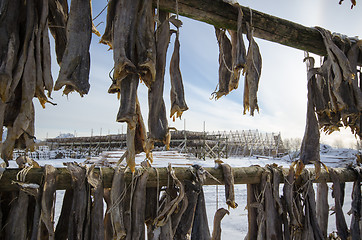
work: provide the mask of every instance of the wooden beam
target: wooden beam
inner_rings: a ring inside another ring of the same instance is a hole
[[[257,166],[252,166],[250,167],[237,167],[233,169],[235,184],[254,184],[259,183],[261,176],[268,169]],[[169,180],[167,170],[164,166],[163,168],[157,168],[158,173],[156,172],[156,168],[152,168],[148,169],[149,175],[147,186],[154,187],[159,183],[161,187],[167,185]],[[3,174],[2,178],[0,180],[0,191],[10,191],[18,189],[16,185],[11,183],[16,180],[16,176],[20,169],[6,169]],[[71,184],[71,176],[66,168],[57,168],[57,189],[60,190],[69,188]],[[357,175],[353,170],[345,168],[336,168],[334,169],[339,177],[341,182],[351,182],[357,179]],[[40,184],[43,178],[43,168],[35,168],[30,170],[26,176],[26,182]],[[175,174],[181,181],[186,179],[191,180],[194,178],[190,167],[174,167]],[[113,168],[102,168],[101,171],[105,188],[111,187],[114,172]],[[222,170],[213,168],[203,168],[222,183],[223,181]],[[325,170],[322,170],[320,177],[314,182],[319,182],[323,180],[331,182],[329,175]],[[284,183],[284,176],[287,176],[289,169],[285,168],[279,172],[280,181]],[[207,178],[204,185],[221,185],[211,178]],[[127,183],[131,183],[132,175],[128,170],[125,174],[125,180]],[[308,170],[313,176],[315,173],[314,169],[305,170],[299,179],[303,180]],[[94,171],[99,172],[99,167]]]
[[[326,56],[327,54],[321,35],[316,29],[308,27],[280,18],[273,16],[242,6],[242,10],[244,15],[244,21],[250,21],[252,15],[252,24],[254,28],[254,36],[266,40],[319,55]],[[178,11],[180,15],[200,21],[222,28],[236,30],[238,12],[236,8],[220,0],[178,0]],[[160,9],[174,13],[176,13],[176,0],[159,0]],[[154,0],[154,6],[156,6],[157,0]],[[361,58],[358,63],[362,63]]]

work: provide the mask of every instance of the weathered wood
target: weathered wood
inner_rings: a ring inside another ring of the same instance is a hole
[[[252,16],[252,25],[254,28],[254,36],[259,38],[277,43],[294,48],[324,56],[327,54],[321,35],[316,29],[308,27],[280,18],[273,16],[242,6],[243,15],[243,20],[250,22],[250,16]],[[178,0],[178,13],[183,16],[207,23],[215,26],[221,28],[236,30],[237,26],[237,22],[238,12],[236,8],[227,3],[223,2],[223,0]],[[160,9],[171,12],[176,13],[176,5],[175,0],[159,0],[159,5]],[[155,8],[157,4],[157,0],[153,0]],[[360,65],[362,63],[362,59],[360,56],[359,63]],[[243,27],[244,31],[246,29],[244,25]]]
[[[262,173],[268,169],[266,168],[255,166],[249,167],[237,167],[233,169],[235,184],[254,184],[259,183]],[[160,186],[167,186],[168,178],[167,167],[163,168],[149,168],[149,176],[147,186],[152,187],[157,186],[157,182],[159,182]],[[12,181],[16,180],[16,176],[20,169],[6,169],[0,181],[0,191],[9,191],[19,189],[16,185],[12,184]],[[68,189],[71,185],[71,176],[66,168],[57,168],[57,189]],[[345,168],[334,168],[341,182],[354,182],[357,178],[356,174],[353,170]],[[40,184],[43,177],[43,168],[36,168],[30,170],[26,177],[26,182]],[[182,180],[186,179],[191,180],[193,176],[189,167],[174,167],[175,173],[178,179]],[[105,188],[110,188],[111,186],[114,172],[114,168],[102,168],[102,176]],[[209,173],[223,184],[223,177],[221,169],[209,168],[205,168]],[[323,169],[319,178],[314,182],[320,182],[324,180],[331,183],[331,179],[328,173]],[[282,183],[284,180],[283,175],[287,176],[289,169],[286,168],[279,172],[280,180]],[[221,185],[211,178],[207,178],[204,185]],[[129,170],[125,174],[125,180],[127,183],[131,182],[132,174]],[[303,181],[303,175],[307,173],[306,171],[310,171],[314,176],[315,174],[314,168],[303,171],[299,181]],[[97,173],[101,170],[97,167],[94,171]],[[157,176],[156,169],[157,169],[159,178],[157,181]]]

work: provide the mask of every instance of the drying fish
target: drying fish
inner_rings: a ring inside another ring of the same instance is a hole
[[[147,155],[146,143],[147,135],[146,129],[141,112],[140,104],[139,103],[138,98],[136,102],[137,123],[136,128],[135,137],[134,142],[135,140],[135,150],[136,154],[143,152],[146,152]]]
[[[140,7],[138,14],[137,20],[136,39],[136,45],[138,57],[138,68],[140,76],[143,82],[149,87],[155,79],[156,75],[156,44],[154,32],[154,11],[152,5],[152,0],[141,0]]]
[[[34,117],[34,107],[32,101],[32,99],[35,94],[36,83],[35,62],[34,49],[35,39],[34,32],[31,38],[26,61],[24,68],[24,73],[22,77],[21,86],[21,95],[22,93],[20,110],[18,114],[15,119],[11,128],[8,127],[8,134],[6,139],[3,144],[2,153],[2,157],[6,162],[12,158],[12,154],[16,140],[28,129],[29,125]],[[33,1],[27,1],[27,8],[28,14],[33,15],[34,13],[34,6]]]
[[[176,239],[190,239],[186,237],[191,235],[192,227],[193,225],[195,212],[198,199],[198,196],[200,192],[201,187],[200,183],[194,182],[187,180],[184,181],[185,187],[185,194],[187,198],[188,202],[187,208],[181,218],[180,223],[177,227],[174,237]]]
[[[176,187],[180,190],[178,194],[174,194],[175,196],[170,198],[172,198],[165,202],[165,205],[162,210],[154,220],[154,224],[157,226],[162,226],[166,224],[171,218],[171,216],[175,211],[184,197],[185,191],[184,192],[184,187],[178,179],[175,174],[175,173],[170,164],[169,163],[168,170],[171,177],[175,183]]]
[[[154,232],[154,227],[153,222],[157,215],[158,206],[159,202],[159,192],[157,187],[147,187],[146,190],[146,196],[147,202],[145,212],[145,223],[147,227],[147,235],[148,239],[153,239],[154,237],[153,230]]]
[[[334,212],[335,210],[336,221],[337,233],[339,237],[343,240],[347,240],[348,236],[349,236],[348,229],[342,208],[343,203],[341,201],[341,197],[342,193],[340,183],[340,181],[337,174],[336,174],[334,169],[330,169],[330,176],[333,182],[333,194],[335,201]]]
[[[131,129],[136,128],[137,118],[136,108],[137,90],[139,82],[138,75],[136,74],[131,74],[122,80],[120,89],[121,93],[120,106],[119,111],[117,115],[117,122],[127,122]]]
[[[179,66],[180,57],[179,53],[180,49],[179,37],[179,33],[177,31],[174,47],[174,52],[173,52],[170,64],[170,69],[171,89],[170,93],[171,105],[171,110],[170,117],[174,116],[175,112],[177,117],[181,118],[182,113],[188,109],[188,107],[185,101],[184,93],[184,89],[182,79],[181,72]]]
[[[94,169],[95,165],[93,165],[88,169],[87,170],[87,179],[89,184],[93,187],[92,192],[93,199],[93,203],[91,207],[91,213],[90,217],[91,221],[90,231],[91,229],[90,235],[91,235],[90,239],[93,240],[104,239],[104,235],[105,233],[104,229],[103,214],[103,184],[101,176],[101,174],[95,172]]]
[[[69,218],[68,225],[68,239],[83,239],[86,233],[85,229],[83,229],[86,223],[86,219],[91,216],[87,216],[87,204],[90,197],[88,189],[89,186],[86,182],[86,173],[85,169],[73,163],[67,163],[67,168],[70,173],[72,177],[72,181],[71,184],[74,191],[73,196],[71,207],[71,214]]]
[[[126,232],[123,220],[123,210],[124,212],[123,205],[122,196],[125,190],[125,187],[124,172],[119,165],[115,170],[113,177],[112,186],[110,196],[110,204],[111,208],[107,211],[109,212],[113,230],[113,236],[117,239],[121,239],[125,237],[126,236]]]
[[[46,1],[37,2],[36,6],[36,10],[39,14],[34,24],[35,42],[34,44],[35,48],[35,62],[36,69],[34,69],[36,72],[36,84],[35,95],[38,99],[43,108],[45,108],[45,103],[49,102],[44,90],[48,90],[48,97],[50,97],[53,89],[53,79],[51,73],[51,63],[50,48],[48,32],[48,23],[47,19],[49,6],[48,5],[48,0],[44,0]]]
[[[103,192],[104,201],[106,204],[106,208],[103,223],[104,221],[104,238],[105,240],[109,240],[113,239],[113,228],[111,220],[111,213],[110,213],[112,205],[110,196],[111,192],[111,188],[104,188],[104,194]],[[113,182],[112,183],[113,185]]]
[[[74,190],[72,188],[68,188],[65,192],[61,211],[58,221],[55,231],[55,239],[58,240],[66,240],[68,236],[69,223],[69,219],[71,214],[72,208],[71,209],[74,194]]]
[[[49,165],[44,165],[45,172],[45,176],[42,196],[41,205],[41,217],[40,215],[41,222],[39,226],[40,227],[38,231],[38,237],[44,234],[45,230],[48,233],[45,235],[54,240],[55,236],[54,228],[53,224],[54,218],[53,212],[55,207],[55,203],[56,179],[56,170],[53,166]]]
[[[273,193],[273,187],[271,183],[271,177],[269,174],[266,179],[265,196],[265,212],[266,230],[266,234],[269,238],[274,239],[278,239],[278,236],[282,236],[282,224],[277,207],[275,203],[275,196]]]
[[[222,169],[223,178],[225,185],[225,192],[226,202],[228,206],[232,208],[235,208],[239,205],[235,202],[234,183],[234,178],[232,169],[230,165],[223,163],[224,164],[220,164],[220,166]]]
[[[215,27],[215,32],[217,39],[219,47],[219,76],[218,91],[213,93],[213,96],[214,94],[216,100],[223,96],[228,94],[229,92],[229,86],[232,75],[232,47],[231,43],[229,39],[226,35],[225,30],[219,29]]]
[[[182,199],[174,213],[172,214],[171,218],[172,228],[172,232],[174,236],[177,230],[178,225],[181,223],[181,219],[183,215],[186,211],[188,207],[188,200],[186,195],[184,193],[183,199]]]
[[[138,81],[138,76],[135,74],[131,74],[126,77],[126,78],[122,80],[121,85],[120,91],[121,95],[119,113],[118,111],[117,118],[117,122],[126,122],[129,124],[132,129],[136,127],[137,118],[136,107],[137,91],[139,80]]]
[[[0,44],[0,101],[5,103],[9,97],[9,93],[13,77],[12,72],[15,66],[16,57],[19,46],[19,37],[17,33],[18,29],[18,21],[20,10],[20,1],[16,0],[7,0],[2,3],[1,15],[2,17],[0,21],[0,31],[1,35]]]
[[[213,230],[211,240],[220,240],[221,238],[221,221],[226,214],[230,215],[229,214],[229,211],[223,208],[221,208],[217,210],[214,217],[213,228]]]
[[[62,58],[61,65],[58,77],[53,90],[60,90],[64,85],[65,87],[63,93],[67,95],[73,91],[77,91],[82,96],[88,93],[90,85],[89,84],[90,59],[89,48],[91,40],[92,29],[91,8],[90,1],[76,0],[72,0],[67,25],[67,44]]]
[[[170,26],[168,18],[168,13],[160,11],[160,17],[161,25],[157,28],[156,35],[156,51],[157,55],[156,62],[156,76],[155,80],[149,88],[148,93],[149,110],[148,123],[148,128],[149,132],[148,139],[151,145],[155,142],[161,142],[166,143],[168,131],[168,123],[166,115],[166,110],[164,100],[163,98],[164,80],[166,61],[166,57],[168,45],[170,41]]]
[[[145,216],[146,200],[145,202],[146,196],[146,186],[149,174],[148,174],[147,170],[146,170],[139,174],[141,174],[138,178],[135,190],[133,194],[132,203],[132,215],[131,219],[132,223],[132,239],[144,239],[145,229],[145,223],[144,225]]]
[[[253,116],[255,110],[260,111],[257,102],[257,96],[258,86],[261,74],[262,63],[262,59],[260,53],[259,48],[253,37],[253,28],[247,22],[246,25],[247,37],[249,41],[249,45],[247,55],[245,72],[246,72],[245,78],[244,91],[244,115],[248,109],[250,111],[250,115]]]
[[[5,225],[5,240],[17,239],[21,240],[25,240],[27,235],[27,211],[23,211],[28,209],[29,200],[29,196],[24,191],[20,190],[17,197],[11,205],[11,210],[10,208],[9,216]]]
[[[353,83],[352,83],[357,76],[355,75],[350,63],[347,57],[342,50],[338,48],[332,39],[332,36],[330,32],[320,27],[315,28],[320,32],[322,36],[327,50],[328,56],[331,60],[331,66],[328,72],[327,78],[331,86],[332,104],[332,110],[335,112],[340,112],[343,123],[347,126],[352,122],[351,126],[355,125],[354,123],[360,115],[360,108],[358,112],[358,110],[353,95]]]
[[[206,210],[204,193],[202,188],[201,186],[200,192],[198,195],[197,203],[193,222],[191,235],[191,239],[198,239],[202,240],[207,239],[207,240],[211,239],[208,223]]]
[[[67,45],[67,33],[66,29],[68,17],[68,0],[49,0],[49,14],[48,18],[49,24],[49,29],[55,40],[55,48],[57,59],[58,64],[60,65]]]
[[[315,162],[318,165],[320,161],[319,146],[320,135],[318,122],[314,111],[312,91],[312,83],[316,81],[313,74],[308,80],[308,97],[307,112],[305,132],[302,143],[301,148],[301,157],[300,155],[301,167],[307,164],[311,161]],[[314,58],[306,59],[308,67],[308,71],[312,71],[314,67]],[[298,176],[303,168],[302,167],[297,170],[296,175]]]
[[[362,219],[361,220],[362,214],[362,208],[361,181],[361,175],[362,171],[361,167],[355,167],[354,170],[357,176],[357,180],[354,181],[353,185],[352,198],[351,209],[349,213],[348,214],[352,213],[350,231],[351,235],[351,239],[360,239],[362,235],[361,223]]]
[[[328,196],[328,187],[327,182],[323,181],[319,183],[318,183],[317,187],[316,208],[317,221],[318,223],[324,238],[328,237],[327,236],[328,222],[329,211]]]
[[[101,38],[100,43],[102,43],[110,46],[111,49],[113,44],[112,42],[113,38],[113,28],[115,13],[115,7],[118,0],[109,0],[107,6],[107,15],[105,31]]]
[[[230,36],[231,36],[232,50],[232,65],[233,63],[232,69],[233,71],[231,80],[229,86],[229,91],[233,90],[238,88],[240,75],[240,71],[245,68],[246,64],[246,51],[243,38],[242,31],[242,24],[243,14],[242,9],[239,5],[238,8],[238,14],[237,27],[237,31],[233,31],[229,30]]]
[[[319,226],[316,214],[316,206],[314,189],[311,181],[308,181],[304,186],[303,196],[305,205],[305,211],[304,226],[302,235],[304,236],[304,239],[318,239],[322,240],[324,239],[323,234]],[[311,177],[309,174],[308,178],[311,179]]]
[[[294,198],[293,189],[294,185],[293,183],[295,179],[295,174],[294,169],[292,166],[289,168],[289,172],[285,180],[284,186],[283,189],[283,202],[284,200],[286,206],[282,207],[287,210],[286,211],[288,214],[290,220],[289,221],[289,225],[291,230],[290,233],[294,232],[292,231],[293,228],[297,229],[301,224],[301,217],[297,212],[295,209]]]
[[[115,14],[113,22],[113,39],[112,46],[113,44],[114,69],[114,73],[113,78],[117,81],[122,81],[128,74],[137,72],[135,64],[132,62],[135,60],[136,54],[135,50],[136,32],[135,34],[137,16],[140,0],[118,0],[115,5]]]

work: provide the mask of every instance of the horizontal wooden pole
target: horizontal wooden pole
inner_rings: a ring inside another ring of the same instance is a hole
[[[249,167],[237,167],[233,168],[235,184],[255,184],[260,182],[261,175],[268,169],[257,166],[251,166]],[[160,186],[165,186],[168,182],[168,177],[167,168],[163,167],[164,168],[149,168],[149,177],[147,187],[156,187],[158,182]],[[12,181],[16,181],[16,176],[21,169],[6,169],[0,181],[0,191],[10,191],[18,189],[17,185],[12,184]],[[71,178],[70,174],[66,168],[57,168],[57,190],[70,188],[71,184]],[[341,182],[351,182],[357,179],[357,175],[353,170],[345,168],[335,168]],[[26,176],[26,182],[40,184],[43,178],[43,168],[35,168],[30,170]],[[184,179],[192,180],[193,176],[191,171],[192,167],[174,167],[175,175],[181,180],[186,180]],[[105,188],[111,187],[114,172],[114,168],[102,168],[101,171]],[[213,168],[203,168],[207,171],[215,178],[219,180],[223,184],[222,170]],[[322,170],[320,177],[314,182],[319,182],[323,180],[331,182],[329,175],[325,170]],[[280,181],[283,182],[285,177],[288,173],[289,169],[285,168],[279,172]],[[219,185],[221,184],[209,177],[206,180],[205,185]],[[125,174],[125,180],[127,183],[131,182],[132,176],[131,172],[127,171]],[[303,174],[307,174],[307,171],[314,175],[315,173],[314,169],[304,170]],[[98,167],[95,171],[100,171]]]
[[[316,54],[322,56],[326,56],[327,54],[321,35],[316,29],[308,27],[280,18],[270,15],[242,6],[242,10],[244,15],[244,20],[249,22],[252,17],[252,24],[254,28],[254,36],[262,39]],[[222,0],[178,0],[178,13],[183,16],[207,23],[215,26],[221,28],[236,30],[238,12],[236,8],[227,3]],[[174,13],[176,13],[176,4],[175,0],[159,0],[159,5],[160,9]],[[157,4],[157,0],[153,0],[155,7]],[[358,64],[362,63],[361,57]]]

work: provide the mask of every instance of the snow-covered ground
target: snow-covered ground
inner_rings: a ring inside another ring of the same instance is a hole
[[[226,215],[222,222],[222,238],[239,239],[243,239],[247,233],[246,187],[246,185],[235,185],[236,202],[240,205],[235,209],[230,209],[230,215]],[[175,151],[167,151],[163,152],[154,152],[154,167],[166,167],[170,162],[173,167],[183,167],[190,166],[194,164],[198,164],[204,167],[214,167],[214,161],[210,159],[205,161],[197,159],[189,155],[179,153]],[[333,149],[325,145],[321,145],[321,160],[329,167],[341,167],[355,160],[356,150],[346,149]],[[204,190],[210,231],[212,231],[212,227],[214,214],[217,209],[222,207],[227,208],[225,201],[224,186],[204,186]],[[221,159],[233,167],[245,167],[253,165],[257,165],[264,166],[268,164],[274,163],[287,168],[290,164],[290,159],[288,156],[281,159],[248,157],[250,158],[235,158]],[[50,164],[56,167],[64,167],[63,162],[75,162],[102,163],[107,162],[112,163],[117,162],[123,152],[116,151],[112,152],[104,152],[98,158],[84,159],[38,160],[38,163],[43,166],[45,164]],[[351,205],[351,199],[352,183],[346,183],[345,201],[343,207],[348,226],[350,222],[350,217],[346,214],[349,210]],[[57,191],[57,197],[55,214],[56,222],[60,214],[62,200],[64,195],[64,191]],[[330,222],[328,232],[336,231],[335,222],[335,214],[329,217]],[[136,158],[137,165],[146,158],[144,154],[139,154]],[[334,206],[334,200],[329,196],[329,206]],[[10,161],[10,167],[16,167],[15,161]]]

